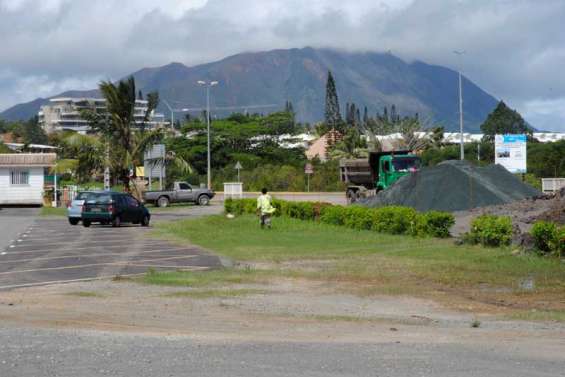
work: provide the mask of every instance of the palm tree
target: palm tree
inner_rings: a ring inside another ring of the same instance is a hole
[[[366,143],[357,130],[352,128],[344,135],[343,139],[334,145],[331,149],[329,153],[330,158],[335,159],[349,159],[364,158],[368,156],[367,144]]]
[[[136,102],[136,94],[135,81],[132,76],[115,84],[109,81],[102,81],[99,85],[99,89],[106,102],[106,113],[96,112],[93,108],[82,112],[83,117],[89,121],[92,129],[102,135],[108,149],[108,163],[123,185],[125,191],[130,191],[130,179],[135,176],[135,166],[143,165],[143,154],[146,149],[164,138],[165,134],[163,129],[146,130],[145,126],[158,103],[158,93],[151,93],[147,95],[148,105],[142,124],[136,124],[134,114]]]
[[[104,146],[98,137],[90,135],[84,135],[76,133],[72,133],[64,136],[61,145],[64,151],[65,155],[72,156],[72,160],[67,159],[63,166],[73,167],[72,172],[79,183],[88,181],[94,175],[100,171],[104,164]],[[72,165],[70,161],[75,161]]]

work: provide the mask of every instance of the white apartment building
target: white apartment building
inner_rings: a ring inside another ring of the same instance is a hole
[[[40,126],[48,133],[64,130],[70,130],[82,133],[87,133],[90,129],[87,120],[83,119],[80,114],[81,110],[90,109],[100,113],[106,113],[106,100],[97,98],[80,98],[63,97],[50,99],[49,105],[42,106],[38,114],[39,122]],[[136,124],[141,125],[147,110],[148,102],[144,100],[136,100],[134,115]],[[153,112],[150,117],[149,121],[145,123],[148,128],[162,127],[166,125],[164,114]]]

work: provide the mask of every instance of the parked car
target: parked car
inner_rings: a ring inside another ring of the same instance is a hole
[[[116,192],[102,192],[88,197],[83,205],[82,218],[83,226],[88,227],[93,223],[110,224],[114,227],[118,227],[123,223],[141,224],[141,226],[149,226],[151,215],[147,208],[139,201],[129,194]]]
[[[82,220],[82,216],[83,206],[86,200],[94,195],[98,193],[94,191],[82,191],[84,192],[79,192],[73,200],[69,202],[67,206],[67,210],[68,220],[71,225],[76,225]]]
[[[185,182],[175,182],[172,190],[154,191],[148,191],[143,194],[143,198],[146,203],[151,203],[159,207],[168,207],[171,203],[192,202],[201,205],[208,205],[210,201],[215,195],[214,191],[203,188],[196,188]]]

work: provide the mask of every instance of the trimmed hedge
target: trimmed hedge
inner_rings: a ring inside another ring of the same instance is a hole
[[[507,216],[485,215],[481,215],[473,220],[471,224],[471,231],[465,235],[465,241],[474,244],[481,244],[484,246],[496,247],[508,245],[510,244],[512,240],[513,230],[511,218]]]
[[[419,213],[410,207],[393,206],[377,208],[367,208],[359,206],[342,206],[316,202],[294,202],[279,200],[273,200],[273,205],[277,210],[274,216],[285,216],[302,220],[317,221],[327,224],[346,227],[359,230],[371,230],[384,233],[395,234],[405,234],[422,237],[433,237],[444,238],[449,237],[449,230],[455,221],[453,215],[445,212],[434,211]],[[256,214],[256,199],[228,199],[224,202],[225,212],[240,215],[245,213],[250,214]]]

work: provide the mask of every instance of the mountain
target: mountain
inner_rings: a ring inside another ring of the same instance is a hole
[[[141,69],[133,74],[139,89],[146,93],[155,89],[173,108],[202,108],[205,103],[205,91],[195,83],[199,80],[217,80],[221,84],[211,89],[211,107],[241,107],[240,111],[261,112],[269,112],[281,109],[287,100],[291,101],[297,114],[297,119],[304,122],[314,122],[323,120],[327,71],[331,70],[335,78],[341,107],[345,108],[346,102],[354,102],[361,108],[367,106],[371,115],[394,103],[401,114],[410,115],[417,113],[429,123],[438,123],[450,130],[458,130],[458,72],[440,66],[427,64],[419,61],[408,63],[391,54],[371,53],[354,53],[325,49],[302,48],[238,54],[216,62],[190,67],[175,62],[161,67]],[[463,83],[465,130],[478,133],[480,125],[499,102],[465,77]],[[38,99],[29,103],[16,105],[0,114],[1,119],[26,119],[36,114],[42,104],[48,103],[48,99]],[[67,92],[57,96],[91,96],[97,94],[96,90]],[[158,110],[169,115],[167,108],[162,102]],[[277,105],[273,107],[255,107],[272,104]],[[214,111],[223,114],[229,111]]]

